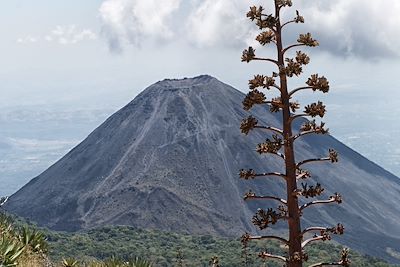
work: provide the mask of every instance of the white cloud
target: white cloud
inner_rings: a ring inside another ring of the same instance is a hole
[[[163,0],[161,4],[159,0],[105,0],[102,4],[99,10],[101,18],[104,24],[103,31],[107,37],[111,48],[116,50],[121,49],[122,43],[127,41],[136,45],[140,44],[143,38],[147,38],[151,37],[156,38],[169,39],[174,36],[174,31],[168,23],[172,16],[175,10],[179,9],[181,0]]]
[[[20,44],[34,43],[38,42],[39,38],[39,37],[32,36],[28,35],[30,36],[22,37],[19,38],[15,41]]]
[[[358,56],[366,58],[375,58],[388,56],[399,55],[400,43],[400,18],[398,15],[400,11],[400,2],[397,0],[375,1],[353,0],[338,0],[334,1],[324,0],[320,0],[317,4],[304,1],[298,1],[300,9],[306,18],[307,27],[321,40],[321,48],[340,55],[349,55]]]
[[[46,41],[51,42],[53,41],[53,37],[49,35],[46,35],[45,38]]]
[[[51,33],[46,40],[51,41],[55,40],[60,44],[64,45],[71,44],[75,44],[82,41],[89,40],[94,40],[98,37],[97,36],[94,32],[89,29],[80,29],[75,25],[70,25],[66,26],[57,26]]]
[[[56,42],[63,45],[74,44],[84,41],[97,39],[97,35],[93,31],[89,29],[81,29],[74,25],[69,25],[65,26],[56,26],[54,30],[42,37],[27,36],[18,38],[16,42],[21,44],[34,43],[39,41],[44,40],[48,42]]]
[[[223,43],[228,46],[242,44],[246,42],[251,32],[251,25],[247,21],[242,11],[248,7],[248,3],[245,1],[219,0],[204,0],[193,9],[187,19],[187,23],[186,32],[189,40],[197,45],[214,45],[219,43]]]
[[[194,0],[188,1],[184,4],[182,0],[166,0],[161,2],[156,0],[105,0],[100,8],[100,15],[104,25],[104,31],[112,48],[120,49],[122,43],[127,42],[137,45],[145,38],[157,38],[170,39],[174,36],[201,46],[236,46],[251,42],[256,28],[245,16],[249,6],[267,2],[258,0],[250,2],[246,0]],[[305,16],[306,23],[304,27],[291,26],[289,32],[294,34],[300,31],[312,31],[321,41],[321,48],[338,55],[366,57],[375,58],[399,55],[400,45],[400,15],[400,1],[396,0],[377,1],[353,0],[320,0],[316,1],[294,0],[295,7],[288,10],[284,15],[292,18],[296,8]],[[170,25],[179,25],[174,28]]]

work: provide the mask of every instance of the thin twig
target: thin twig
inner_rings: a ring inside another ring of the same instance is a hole
[[[305,46],[305,44],[294,44],[287,47],[288,48],[283,49],[282,53],[285,54],[288,50],[292,48],[301,46]]]
[[[343,266],[343,262],[341,260],[340,262],[324,263],[317,263],[309,266],[309,267],[313,267],[328,266]]]
[[[261,199],[266,199],[279,201],[281,203],[285,205],[287,205],[287,201],[278,197],[270,196],[264,196],[250,195],[246,195],[244,198],[244,200]]]
[[[306,233],[310,232],[315,231],[325,231],[329,228],[325,227],[311,227],[304,229],[301,234],[303,237]]]
[[[296,176],[296,180],[304,179],[305,177],[309,177],[310,174],[308,173],[302,173]]]
[[[272,176],[276,176],[284,178],[286,181],[286,175],[278,172],[270,172],[268,173],[262,173],[254,175],[257,177]]]
[[[293,20],[289,21],[285,23],[281,26],[281,29],[285,28],[283,27],[291,23],[297,22],[295,21],[297,20]]]
[[[255,240],[272,239],[277,240],[287,245],[289,245],[289,241],[281,237],[275,236],[250,236],[249,239],[251,240]]]
[[[282,256],[270,254],[266,252],[263,252],[259,254],[259,257],[264,258],[268,258],[277,259],[282,261],[286,263],[287,261],[288,263],[288,259]]]
[[[278,89],[281,93],[281,87],[275,84],[271,86],[275,88]]]
[[[285,160],[285,155],[279,152],[275,152],[277,153],[271,153],[274,154],[280,157]]]
[[[325,158],[322,158],[308,159],[300,162],[296,165],[297,167],[298,168],[303,165],[308,163],[315,162],[320,162],[329,161],[332,159],[328,157]]]
[[[250,60],[266,61],[273,63],[278,66],[279,66],[278,63],[278,61],[271,59],[267,58],[263,58],[255,57]]]
[[[289,120],[290,120],[290,123],[292,123],[295,119],[303,117],[306,117],[310,115],[303,113],[302,114],[298,114],[291,116]]]
[[[277,128],[268,126],[254,126],[254,128],[269,130],[279,134],[283,136],[283,131]]]
[[[303,90],[312,89],[314,88],[310,86],[306,86],[304,87],[300,87],[293,90],[289,93],[289,97],[290,97],[297,92]]]
[[[309,131],[303,132],[291,137],[293,141],[303,136],[314,133],[318,133],[314,130]]]
[[[312,130],[303,132],[296,135],[291,138],[294,140],[295,140],[299,138],[300,137],[311,134],[320,134],[323,132],[320,130]]]
[[[314,242],[326,239],[326,237],[324,236],[318,236],[305,240],[303,243],[302,241],[301,247],[302,245],[302,249],[307,245],[313,242]]]
[[[322,204],[327,204],[331,203],[336,202],[336,199],[333,197],[332,197],[328,200],[320,200],[312,201],[303,205],[299,207],[300,211],[304,210],[304,209],[313,205]]]

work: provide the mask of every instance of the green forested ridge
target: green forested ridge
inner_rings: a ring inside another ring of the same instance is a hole
[[[67,257],[75,257],[82,260],[95,258],[102,259],[114,256],[118,258],[126,259],[138,256],[149,260],[157,266],[178,266],[177,262],[178,250],[183,256],[184,266],[208,266],[210,258],[217,255],[221,266],[242,266],[242,250],[240,241],[210,236],[194,236],[150,230],[143,230],[125,226],[107,227],[73,234],[54,232],[48,232],[48,238],[50,245],[50,255],[52,259],[57,260]],[[336,261],[343,247],[328,243],[321,243],[311,246],[307,251],[310,257],[309,264],[321,261]],[[264,265],[257,257],[258,252],[266,248],[271,252],[281,252],[277,242],[259,242],[256,248],[253,244],[250,252],[253,263],[248,266],[282,266],[281,262],[269,262]],[[352,266],[394,266],[377,259],[351,252]]]
[[[218,255],[220,266],[224,267],[243,266],[243,256],[242,245],[239,239],[231,239],[215,237],[208,235],[189,235],[165,232],[154,230],[144,230],[126,226],[106,227],[83,232],[73,233],[58,232],[36,227],[23,221],[0,214],[0,227],[3,240],[15,244],[16,248],[22,249],[23,253],[18,254],[11,263],[10,258],[19,251],[5,253],[8,247],[0,246],[0,266],[28,266],[33,267],[48,266],[150,266],[146,262],[150,262],[155,266],[209,266],[210,258]],[[274,242],[263,241],[257,243],[253,242],[249,248],[249,258],[251,262],[247,267],[262,266],[282,266],[282,263],[269,261],[265,263],[260,260],[257,255],[260,251],[267,249],[272,253],[282,253],[284,249]],[[309,264],[314,263],[318,260],[331,261],[336,260],[342,248],[332,243],[319,243],[309,247],[307,251],[310,257]],[[378,267],[395,266],[378,259],[361,255],[353,251],[351,254],[352,266]],[[134,265],[132,259],[143,259],[144,265]],[[79,265],[66,265],[64,264],[78,262]],[[182,265],[179,264],[178,255],[182,258]],[[131,265],[120,265],[130,261]]]

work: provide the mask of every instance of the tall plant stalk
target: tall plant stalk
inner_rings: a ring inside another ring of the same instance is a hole
[[[306,82],[305,86],[289,89],[288,83],[290,78],[301,75],[304,66],[310,62],[310,57],[305,53],[298,50],[292,58],[288,56],[295,48],[304,47],[315,47],[320,44],[309,33],[300,35],[295,44],[285,46],[282,34],[284,29],[291,24],[304,23],[304,19],[297,10],[296,17],[286,22],[281,21],[281,9],[292,6],[292,0],[274,0],[274,9],[269,15],[262,6],[253,6],[247,14],[248,18],[256,23],[261,32],[257,35],[256,39],[262,47],[268,44],[275,45],[277,53],[277,58],[268,58],[256,56],[254,47],[250,47],[243,52],[242,62],[261,61],[271,63],[276,66],[276,71],[270,76],[256,75],[249,82],[249,92],[243,102],[244,109],[249,110],[255,105],[269,105],[270,112],[280,112],[282,116],[282,123],[280,128],[267,125],[260,125],[257,119],[251,116],[242,121],[241,129],[244,134],[256,129],[270,132],[273,135],[257,146],[257,152],[261,154],[271,154],[282,159],[285,168],[285,172],[258,173],[252,169],[240,171],[240,177],[247,180],[263,177],[280,177],[286,184],[286,198],[282,199],[275,196],[261,196],[251,191],[247,192],[244,197],[245,200],[263,199],[276,201],[280,204],[277,209],[259,209],[253,218],[253,222],[261,231],[282,220],[286,220],[288,228],[288,238],[270,235],[260,236],[242,235],[242,241],[245,247],[250,240],[272,239],[280,241],[288,250],[288,256],[273,255],[265,251],[258,255],[264,259],[274,259],[282,261],[289,267],[301,267],[308,259],[305,247],[313,242],[331,240],[331,234],[343,234],[344,228],[342,224],[331,227],[313,227],[302,229],[301,220],[305,208],[319,204],[342,203],[342,197],[336,193],[326,200],[316,200],[300,205],[300,198],[308,199],[320,196],[325,191],[320,184],[312,185],[303,182],[300,188],[298,183],[311,177],[310,172],[304,169],[304,165],[315,162],[329,161],[333,163],[338,162],[338,155],[336,151],[329,149],[327,157],[311,159],[297,162],[295,158],[295,141],[303,136],[311,134],[329,134],[323,122],[317,123],[313,117],[324,117],[326,110],[324,104],[320,101],[308,105],[300,112],[300,104],[293,100],[294,95],[300,91],[311,90],[325,93],[329,92],[329,81],[324,77],[317,74],[311,75]],[[348,266],[347,250],[344,250],[340,261],[332,263],[320,263],[311,266],[337,265]],[[268,99],[262,90],[278,91],[278,96]],[[293,125],[296,120],[302,120],[303,124],[300,129],[295,129]]]

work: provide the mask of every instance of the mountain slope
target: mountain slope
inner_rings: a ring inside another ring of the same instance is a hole
[[[245,231],[254,231],[255,227],[250,223],[253,212],[261,203],[245,203],[242,199],[243,193],[250,188],[261,194],[275,194],[283,197],[283,183],[274,178],[249,182],[239,180],[237,173],[240,168],[252,168],[260,172],[282,170],[281,159],[268,156],[260,157],[254,150],[256,144],[265,140],[265,133],[255,132],[246,137],[241,134],[239,128],[241,119],[249,114],[241,109],[242,93],[210,76],[200,76],[192,79],[164,80],[149,87],[126,106],[112,116],[64,157],[13,195],[6,207],[10,211],[54,229],[71,231],[111,224],[125,225],[198,234],[210,233],[226,236],[239,236]],[[339,150],[341,162],[333,166],[325,163],[306,166],[313,173],[313,180],[320,182],[326,187],[326,196],[338,191],[343,195],[345,202],[342,206],[312,207],[305,211],[305,223],[330,226],[340,222],[345,224],[349,233],[339,240],[369,254],[391,259],[386,250],[400,248],[400,205],[400,180],[331,137],[323,136],[310,136],[297,142],[296,147],[298,160],[326,155],[329,148]],[[265,125],[279,126],[280,114],[271,114],[258,107],[251,112]]]

